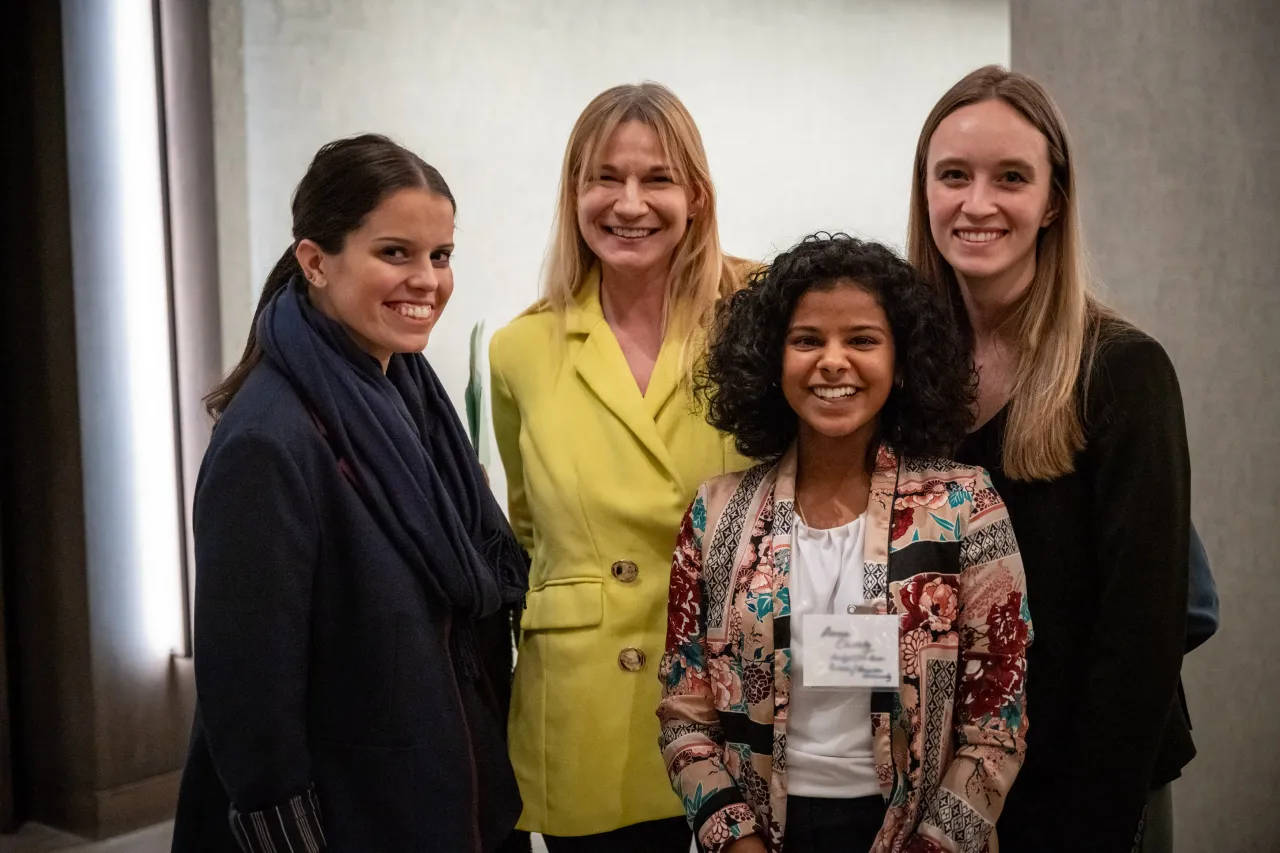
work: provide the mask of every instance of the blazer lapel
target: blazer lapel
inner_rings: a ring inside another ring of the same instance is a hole
[[[586,337],[574,358],[574,369],[594,395],[622,422],[667,474],[678,482],[679,478],[673,458],[659,435],[653,414],[640,392],[616,338],[604,318],[600,305],[598,271],[593,271],[585,283],[576,305],[569,313],[565,329],[569,335]],[[666,390],[671,370],[668,350],[673,349],[664,343],[648,390],[669,396],[674,389]]]
[[[652,421],[656,422],[659,415],[667,403],[673,396],[683,380],[683,372],[681,368],[681,348],[678,342],[679,334],[672,330],[668,330],[643,398],[644,405]]]
[[[790,604],[790,575],[795,509],[795,484],[797,468],[797,455],[794,443],[778,462],[773,487],[773,514],[770,549],[775,578],[774,587],[776,599],[773,607],[772,642],[777,661],[785,653],[785,664],[780,666],[775,662],[774,672],[775,690],[775,718],[784,717],[790,694],[790,649],[791,645]]]
[[[892,516],[898,476],[898,459],[893,450],[886,444],[880,444],[872,477],[867,510],[864,543],[863,598],[869,602],[885,599],[889,606],[887,611],[892,613],[892,602],[888,602],[888,569]]]
[[[774,696],[774,729],[770,784],[770,819],[781,828],[785,828],[787,798],[785,752],[788,713],[791,691],[792,652],[791,646],[790,573],[795,512],[795,484],[797,469],[797,452],[794,443],[777,464],[773,492],[774,504],[770,548],[774,574],[775,603],[772,625],[765,629],[772,632]]]

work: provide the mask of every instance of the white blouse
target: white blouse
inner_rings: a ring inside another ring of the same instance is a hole
[[[790,583],[792,623],[797,627],[792,633],[791,691],[787,727],[787,791],[793,795],[820,798],[854,798],[881,794],[872,755],[870,689],[815,689],[803,687],[802,625],[805,614],[847,614],[851,605],[863,604],[863,563],[865,514],[840,528],[810,529],[797,514],[795,519]]]

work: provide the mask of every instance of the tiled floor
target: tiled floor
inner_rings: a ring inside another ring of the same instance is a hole
[[[36,824],[27,824],[15,835],[0,835],[0,853],[92,853],[169,853],[172,833],[171,822],[105,841],[94,843],[82,838],[64,833]],[[535,836],[533,842],[534,853],[546,853],[546,849],[540,837]]]

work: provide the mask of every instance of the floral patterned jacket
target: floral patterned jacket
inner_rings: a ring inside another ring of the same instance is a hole
[[[993,827],[1023,759],[1027,721],[1024,711],[1025,651],[1032,635],[1021,560],[1007,511],[985,471],[938,459],[899,458],[885,445],[878,452],[866,518],[864,597],[900,615],[901,685],[897,692],[873,693],[871,727],[876,769],[889,811],[872,853],[979,853],[996,849]],[[665,693],[658,710],[664,761],[702,850],[719,853],[737,839],[756,832],[773,853],[782,850],[786,812],[786,734],[790,677],[789,563],[794,507],[796,459],[794,448],[777,463],[714,479],[701,487],[683,520],[671,575],[666,650],[659,670]]]

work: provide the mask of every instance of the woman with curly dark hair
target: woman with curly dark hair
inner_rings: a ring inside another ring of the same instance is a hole
[[[700,382],[710,421],[760,465],[703,483],[684,518],[672,570],[660,716],[665,764],[704,851],[738,853],[782,850],[785,826],[787,852],[984,850],[1023,756],[1025,653],[1031,633],[1020,554],[1003,504],[985,471],[941,458],[967,433],[975,386],[966,351],[944,301],[915,270],[885,247],[843,235],[816,234],[784,253],[720,306]]]

